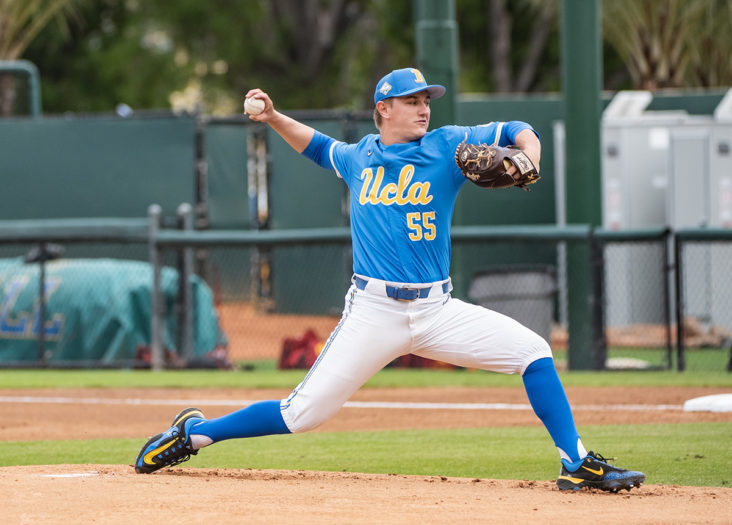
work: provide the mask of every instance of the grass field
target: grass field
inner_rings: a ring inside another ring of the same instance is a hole
[[[541,427],[506,427],[441,430],[412,430],[373,432],[328,432],[224,442],[210,448],[185,465],[193,467],[321,470],[515,479],[554,479],[558,466],[554,449]],[[732,487],[732,422],[665,425],[597,425],[580,428],[585,442],[611,443],[619,465],[650,472],[647,483]],[[233,371],[170,371],[160,372],[121,370],[0,370],[0,388],[7,390],[39,389],[98,388],[291,388],[304,376],[305,370],[279,372],[269,361]],[[67,463],[90,464],[130,464],[140,446],[140,439],[97,439],[66,441],[6,441],[2,443],[0,466]],[[721,366],[715,370],[699,371],[692,357],[693,368],[688,372],[660,371],[565,372],[560,374],[565,386],[688,386],[732,388],[732,375]],[[365,388],[395,387],[462,386],[520,387],[521,378],[471,370],[385,369],[372,378]],[[723,363],[728,354],[721,351],[714,357],[716,364]],[[632,466],[622,461],[632,456]]]
[[[306,375],[304,370],[277,370],[272,361],[249,364],[250,369],[226,371],[192,370],[169,370],[157,372],[142,370],[0,370],[0,388],[140,388],[151,387],[174,388],[292,388]],[[716,371],[688,371],[681,373],[673,371],[613,371],[597,372],[591,371],[559,372],[564,386],[679,386],[732,387],[732,375],[721,368]],[[366,387],[422,387],[435,386],[512,387],[521,386],[521,378],[477,370],[409,369],[386,368],[367,381]]]
[[[186,467],[315,470],[489,478],[550,480],[556,477],[558,466],[555,451],[542,428],[495,428],[404,431],[315,433],[222,442],[193,458]],[[649,473],[647,483],[731,487],[732,483],[732,461],[729,455],[732,423],[706,423],[689,425],[625,425],[584,427],[581,431],[586,441],[611,442],[620,466],[626,466]],[[75,441],[4,442],[0,466],[46,464],[131,464],[140,446],[140,439],[106,439]],[[627,460],[632,457],[632,466]]]

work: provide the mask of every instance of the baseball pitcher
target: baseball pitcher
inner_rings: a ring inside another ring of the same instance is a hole
[[[408,68],[391,71],[378,82],[374,94],[374,120],[379,133],[365,136],[355,145],[337,141],[277,111],[267,93],[255,88],[247,93],[245,108],[252,120],[266,123],[298,152],[331,171],[349,187],[353,259],[353,281],[346,294],[342,317],[307,375],[286,399],[258,402],[217,419],[206,419],[199,409],[189,407],[176,416],[168,430],[149,439],[142,448],[135,463],[136,472],[147,473],[185,461],[203,447],[227,439],[310,431],[327,420],[374,374],[399,356],[409,353],[461,366],[521,375],[532,408],[545,425],[559,452],[561,465],[557,485],[562,490],[590,487],[613,492],[642,485],[645,474],[614,467],[600,454],[587,452],[577,431],[571,409],[556,371],[549,345],[543,338],[506,315],[451,297],[450,264],[450,228],[456,197],[467,180],[487,188],[527,187],[538,180],[541,150],[539,137],[530,125],[521,121],[495,122],[479,126],[446,126],[429,132],[430,102],[446,93],[442,85],[428,85],[419,69]]]

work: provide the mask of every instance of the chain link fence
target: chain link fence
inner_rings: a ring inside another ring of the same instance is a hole
[[[351,276],[350,232],[345,228],[267,231],[182,231],[169,227],[156,230],[148,219],[121,227],[55,224],[29,228],[25,220],[9,229],[0,227],[0,366],[153,366],[157,343],[165,366],[220,367],[225,364],[279,359],[287,341],[306,336],[324,342],[339,320]],[[453,296],[511,315],[547,339],[561,361],[568,346],[570,310],[584,305],[569,305],[568,291],[577,275],[567,275],[565,252],[568,242],[594,243],[600,255],[587,262],[598,285],[591,288],[597,296],[587,305],[600,305],[599,315],[591,317],[600,345],[586,350],[603,355],[605,368],[685,369],[685,353],[731,347],[732,287],[725,271],[732,249],[732,238],[700,238],[691,234],[615,232],[539,227],[454,227],[453,232]]]
[[[605,365],[609,368],[660,368],[667,369],[672,367],[672,334],[670,301],[671,279],[667,245],[669,240],[665,234],[656,239],[632,239],[600,240],[603,256],[604,323],[606,344],[610,352]]]
[[[314,332],[319,339],[325,340],[337,324],[344,305],[344,298],[350,283],[350,245],[345,241],[337,243],[284,246],[213,246],[195,250],[199,275],[213,290],[222,330],[227,337],[229,356],[232,361],[251,361],[279,358],[284,339],[300,337],[309,330]]]
[[[0,245],[0,361],[4,365],[76,367],[133,366],[149,339],[149,308],[143,307],[149,296],[151,275],[147,242],[107,242],[101,241],[78,243],[64,239],[60,242],[13,243]]]
[[[675,248],[679,269],[675,288],[678,294],[675,303],[675,336],[678,341],[677,348],[678,369],[682,370],[687,368],[688,356],[694,354],[703,358],[721,348],[729,352],[727,370],[732,372],[732,282],[729,278],[729,262],[732,255],[732,233],[728,230],[685,230],[677,233]]]

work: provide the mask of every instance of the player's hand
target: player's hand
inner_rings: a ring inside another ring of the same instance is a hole
[[[539,170],[539,158],[537,158],[536,152],[530,148],[525,149],[521,150],[527,155],[534,165],[538,174]],[[511,176],[516,180],[520,180],[521,175],[515,165],[511,165],[507,170],[506,173]]]
[[[541,144],[535,133],[529,129],[524,129],[516,136],[514,142],[516,146],[520,148],[529,159],[534,166],[538,175],[540,172],[541,148]],[[509,174],[516,180],[518,171],[514,165],[507,172]]]
[[[264,110],[260,113],[255,115],[244,112],[251,120],[259,122],[266,122],[272,119],[275,115],[274,105],[268,94],[257,88],[248,91],[245,96],[245,99],[252,98],[262,100],[265,104]]]

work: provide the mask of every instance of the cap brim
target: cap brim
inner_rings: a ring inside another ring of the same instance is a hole
[[[432,85],[428,86],[427,90],[429,94],[431,99],[436,99],[442,97],[446,92],[446,88],[441,85]]]
[[[384,100],[388,98],[396,98],[411,95],[418,92],[427,91],[431,99],[436,99],[441,97],[445,94],[446,90],[445,86],[439,85],[431,85],[424,87],[418,87],[404,92],[381,98],[378,100]]]

